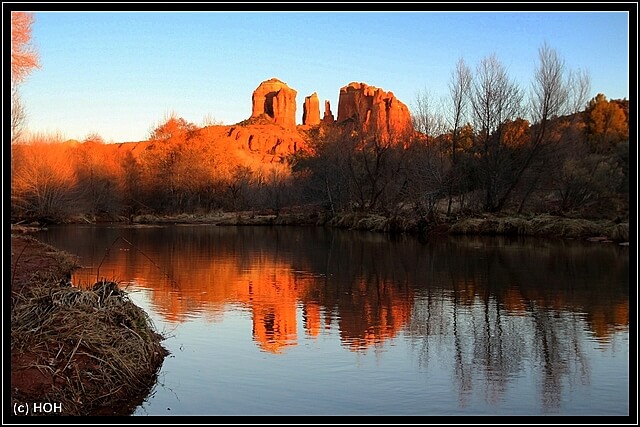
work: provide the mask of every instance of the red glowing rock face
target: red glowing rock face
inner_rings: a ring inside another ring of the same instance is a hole
[[[255,90],[252,97],[252,118],[256,118],[264,114],[273,119],[274,123],[288,129],[295,129],[296,125],[295,115],[296,113],[296,99],[297,91],[291,88],[285,83],[275,78],[272,78],[261,83]]]
[[[396,137],[412,129],[411,115],[408,107],[396,98],[393,92],[384,90],[364,83],[352,82],[340,89],[337,120],[335,120],[328,101],[325,101],[324,115],[321,120],[318,96],[316,92],[304,98],[302,126],[315,126],[321,123],[329,124],[334,123],[351,126],[353,130],[370,134],[385,139]],[[263,82],[253,91],[251,119],[263,119],[287,129],[296,130],[296,99],[297,91],[277,78],[272,78]]]
[[[328,123],[331,124],[335,122],[335,119],[330,107],[330,103],[328,99],[325,102],[325,109],[323,119],[322,119],[324,123]]]
[[[316,91],[312,95],[305,97],[303,109],[303,125],[310,125],[312,126],[320,124],[320,116],[319,101]]]
[[[374,133],[384,138],[411,130],[411,117],[408,107],[396,98],[391,91],[387,92],[382,89],[362,83],[353,82],[340,89],[337,123],[344,123],[350,121],[361,126],[360,131]]]

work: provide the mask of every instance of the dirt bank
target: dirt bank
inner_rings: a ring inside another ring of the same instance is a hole
[[[158,372],[168,352],[160,344],[163,339],[155,330],[146,313],[130,301],[126,293],[118,289],[117,284],[111,282],[97,283],[90,289],[77,289],[69,284],[70,272],[78,266],[76,257],[47,245],[27,235],[11,235],[11,412],[23,415],[130,415],[147,396],[156,382]]]

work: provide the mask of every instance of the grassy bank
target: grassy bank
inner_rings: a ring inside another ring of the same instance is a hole
[[[530,218],[518,217],[505,217],[487,216],[463,219],[451,225],[448,233],[455,234],[492,235],[511,235],[545,237],[554,237],[578,239],[599,239],[600,241],[629,242],[629,224],[607,220],[592,220],[562,217],[545,214]]]
[[[617,222],[609,220],[593,220],[563,217],[546,214],[529,217],[482,215],[482,216],[463,218],[458,220],[426,223],[410,217],[394,217],[390,218],[379,215],[367,215],[349,213],[334,216],[326,224],[333,227],[384,232],[401,232],[415,234],[493,235],[509,235],[579,239],[616,242],[620,243],[629,241],[629,222]]]
[[[620,243],[629,241],[629,220],[591,219],[544,214],[526,216],[482,214],[453,219],[428,222],[408,213],[389,217],[378,214],[351,212],[342,212],[332,216],[325,212],[308,210],[292,212],[221,212],[206,214],[195,214],[159,215],[147,214],[118,219],[110,222],[126,222],[136,224],[205,224],[225,226],[256,226],[289,225],[320,226],[390,233],[404,233],[428,236],[429,234],[486,235],[510,235],[580,239],[593,239]],[[70,223],[92,223],[91,219],[84,217],[69,220]]]
[[[89,289],[78,289],[68,283],[71,271],[78,267],[74,256],[44,244],[31,237],[13,235],[12,239],[11,368],[11,405],[35,402],[53,402],[61,404],[60,415],[129,415],[147,396],[156,381],[157,374],[167,353],[160,343],[164,338],[157,333],[147,314],[130,300],[125,292],[112,282],[99,282]]]

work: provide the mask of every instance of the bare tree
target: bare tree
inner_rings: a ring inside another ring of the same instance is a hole
[[[352,138],[345,136],[342,130],[336,126],[332,125],[311,131],[308,142],[309,150],[298,152],[293,167],[293,172],[299,176],[298,180],[306,182],[306,193],[309,198],[308,202],[314,203],[319,202],[331,211],[332,216],[349,206],[355,192],[351,178],[351,174],[349,166],[355,150],[355,143]]]
[[[260,183],[258,189],[261,196],[263,208],[274,210],[276,216],[280,215],[282,209],[290,204],[292,189],[291,177],[286,168],[280,164],[273,164],[264,167],[264,178]]]
[[[452,73],[449,85],[450,94],[451,110],[452,148],[452,159],[455,164],[457,147],[460,130],[466,118],[470,95],[472,76],[471,70],[461,57],[456,65],[456,70]]]
[[[549,47],[546,42],[539,49],[538,63],[535,70],[534,79],[531,89],[531,116],[534,123],[545,125],[551,117],[564,113],[567,104],[569,92],[564,74],[565,74],[565,63],[555,50]],[[544,128],[542,126],[537,139],[544,139]]]
[[[545,146],[549,141],[549,121],[566,112],[566,108],[569,97],[569,92],[567,82],[565,78],[565,61],[545,42],[539,49],[538,63],[535,70],[533,82],[531,88],[529,103],[530,113],[534,126],[532,130],[533,137],[521,164],[516,171],[512,180],[503,198],[505,202],[515,187],[519,184],[527,169],[534,164],[536,159],[541,159],[530,179],[519,206],[518,212],[522,211],[527,200],[534,190],[548,162],[543,153]]]
[[[433,138],[438,136],[443,132],[445,127],[444,122],[443,115],[439,113],[440,109],[431,92],[426,89],[418,94],[417,93],[412,116],[412,122],[415,130],[423,134],[428,138]]]
[[[447,216],[451,215],[451,210],[454,188],[460,181],[460,172],[457,166],[458,160],[457,152],[459,148],[460,132],[466,117],[470,96],[470,92],[472,77],[472,72],[461,57],[456,65],[456,70],[452,73],[449,85],[450,95],[450,103],[451,113],[450,117],[451,139],[451,160],[452,164],[451,175],[448,181],[448,193]]]
[[[513,176],[512,180],[504,195],[502,205],[507,200],[514,189],[520,183],[527,170],[533,166],[535,170],[531,172],[517,212],[522,211],[528,198],[535,189],[541,177],[549,167],[551,157],[547,155],[552,147],[552,143],[558,143],[550,131],[551,121],[562,115],[575,112],[579,105],[585,102],[584,98],[589,87],[588,75],[583,73],[571,74],[567,77],[565,62],[556,51],[545,42],[539,49],[538,61],[535,71],[530,94],[529,102],[530,114],[533,123],[531,143],[525,150],[521,161]]]
[[[450,187],[451,167],[451,160],[449,156],[449,143],[446,135],[448,126],[445,116],[446,100],[435,101],[432,94],[426,89],[422,92],[418,93],[412,117],[414,128],[423,135],[417,138],[411,138],[407,147],[409,152],[406,156],[403,174],[405,175],[406,181],[401,190],[405,199],[410,200],[421,221],[436,220],[436,208],[441,198],[447,194],[446,189]]]
[[[75,176],[78,193],[76,204],[82,205],[83,211],[92,214],[116,214],[121,206],[120,201],[123,195],[119,190],[118,182],[123,174],[117,154],[112,151],[111,146],[105,145],[103,139],[99,134],[92,132],[87,135],[82,143],[74,148],[72,154],[75,158],[73,159]]]
[[[581,70],[574,70],[569,73],[568,80],[568,96],[567,109],[569,114],[574,114],[583,110],[587,103],[591,89],[591,80],[590,75],[587,71]]]
[[[61,144],[49,142],[51,139],[39,143],[21,144],[12,147],[11,202],[12,215],[19,217],[41,220],[60,220],[70,213],[75,207],[75,178],[72,165],[69,160],[71,156],[69,150],[63,148]]]
[[[211,113],[207,113],[203,118],[202,123],[202,127],[213,126],[217,126],[224,125],[223,121],[216,119]]]
[[[522,93],[516,83],[510,80],[506,70],[495,54],[483,59],[477,67],[476,75],[472,82],[472,94],[471,103],[475,127],[483,133],[482,142],[486,144],[490,142],[490,136],[495,132],[499,132],[502,124],[507,120],[515,118],[521,110]]]
[[[502,125],[507,121],[516,118],[521,109],[522,94],[516,83],[511,81],[503,65],[495,54],[483,59],[477,67],[476,75],[472,83],[472,93],[471,102],[474,125],[478,132],[476,145],[480,156],[479,175],[485,191],[485,210],[494,211],[501,208],[501,202],[499,196],[505,185],[505,180],[509,180],[511,172],[509,153],[501,143]]]
[[[39,67],[39,60],[37,52],[35,48],[31,43],[31,32],[34,19],[33,13],[21,12],[12,12],[11,13],[11,143],[16,142],[20,138],[26,122],[26,111],[20,97],[18,88],[19,84],[23,82],[32,70]]]
[[[11,78],[12,84],[22,82],[32,70],[39,67],[39,60],[37,52],[35,48],[31,43],[31,34],[34,17],[33,13],[23,12],[15,12],[11,11]]]
[[[231,199],[233,212],[234,211],[238,216],[240,211],[244,206],[247,190],[252,180],[252,172],[250,168],[246,166],[238,165],[233,168],[231,176],[225,181],[227,191]]]
[[[355,192],[356,198],[355,202],[358,209],[364,211],[374,211],[379,200],[385,189],[390,172],[389,161],[392,145],[388,139],[386,140],[376,133],[374,132],[361,135],[355,136],[352,142],[355,149],[348,158],[348,165],[349,177],[353,185]]]
[[[11,144],[18,142],[23,133],[26,122],[26,110],[20,96],[17,85],[12,85],[11,88]]]
[[[445,193],[447,186],[447,176],[451,167],[450,158],[447,154],[447,150],[442,143],[443,137],[437,139],[432,143],[425,144],[422,140],[412,140],[407,147],[402,174],[406,179],[401,191],[404,198],[412,207],[419,220],[420,227],[425,227],[428,223],[437,222],[437,205]]]

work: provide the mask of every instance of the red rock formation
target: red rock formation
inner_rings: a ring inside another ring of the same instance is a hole
[[[294,129],[296,126],[295,116],[296,112],[296,99],[297,91],[291,88],[285,83],[275,78],[272,78],[261,83],[253,93],[252,100],[252,118],[258,117],[264,114],[273,119],[274,123],[278,124],[285,128]]]
[[[331,124],[335,122],[335,119],[333,113],[331,112],[329,99],[328,101],[327,99],[325,102],[325,109],[323,118],[323,122],[326,123]]]
[[[320,123],[320,117],[319,102],[318,97],[316,91],[312,95],[305,97],[305,101],[303,107],[303,125],[316,125]]]
[[[337,123],[344,123],[350,121],[360,126],[360,131],[373,132],[385,138],[403,133],[411,129],[411,117],[408,107],[396,98],[392,92],[386,92],[379,88],[362,83],[353,82],[340,89]]]
[[[304,140],[295,129],[284,130],[272,124],[254,125],[244,126],[232,126],[220,127],[226,133],[215,138],[230,149],[238,149],[250,153],[253,158],[260,159],[260,163],[283,163],[287,157],[305,146]]]

